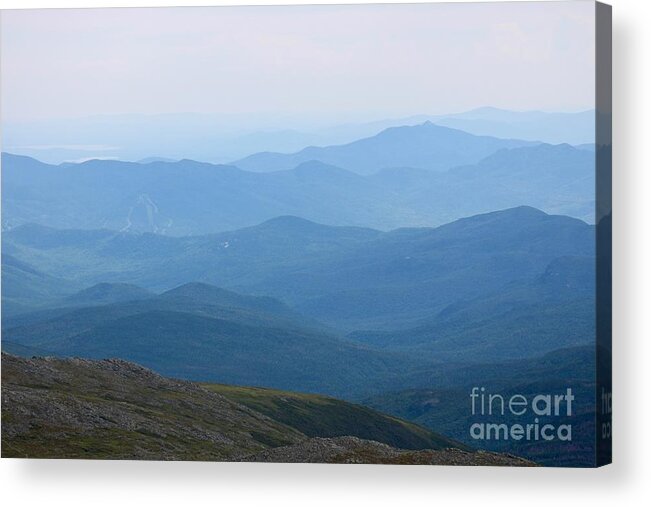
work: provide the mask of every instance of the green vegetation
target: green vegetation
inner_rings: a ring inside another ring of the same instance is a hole
[[[439,449],[464,446],[416,425],[349,403],[319,396],[253,388],[218,385],[199,385],[165,378],[135,364],[119,360],[94,361],[75,359],[25,359],[2,354],[2,457],[120,459],[227,460],[238,460],[267,449],[286,446],[306,441],[309,437],[356,436],[408,449]]]
[[[508,347],[513,357],[524,357],[589,341],[592,335],[593,316],[586,310],[593,306],[594,293],[581,287],[555,291],[541,277],[565,258],[584,259],[584,267],[594,259],[595,227],[571,218],[548,215],[532,208],[523,207],[467,218],[435,229],[403,229],[385,233],[352,227],[329,227],[293,217],[280,217],[257,226],[217,235],[176,238],[144,234],[116,234],[110,231],[60,231],[34,226],[20,227],[5,233],[3,247],[43,270],[63,277],[73,272],[77,281],[89,284],[104,281],[133,283],[153,290],[166,289],[197,279],[243,293],[275,297],[304,315],[344,332],[411,334],[412,328],[428,342],[441,339],[431,352],[452,352],[465,359],[503,359],[504,342],[490,346],[499,335],[502,322],[508,323],[502,340],[519,339],[517,346]],[[554,309],[571,306],[576,309],[559,334],[558,319],[554,319]],[[446,311],[459,306],[468,306],[466,314],[456,322],[447,318]],[[556,287],[574,280],[573,269],[560,269]],[[511,315],[507,313],[513,304],[520,304]],[[475,343],[485,335],[487,344]],[[418,329],[433,325],[431,332]],[[505,303],[496,307],[497,296]],[[535,319],[526,318],[533,310]]]
[[[434,229],[404,229],[386,232],[350,227],[330,227],[294,217],[280,217],[251,228],[213,235],[180,238],[106,231],[55,230],[37,226],[19,227],[3,234],[3,246],[21,268],[2,275],[17,288],[20,281],[44,302],[42,310],[3,315],[3,338],[7,351],[26,356],[49,354],[93,358],[118,357],[145,365],[164,375],[212,383],[270,387],[281,390],[317,393],[360,402],[374,410],[324,397],[228,387],[211,387],[236,403],[308,437],[374,439],[407,449],[445,447],[445,439],[431,434],[421,426],[467,443],[466,389],[471,385],[486,385],[503,392],[540,392],[571,385],[581,397],[573,449],[519,445],[497,448],[549,463],[585,464],[592,452],[595,311],[594,262],[595,228],[578,220],[522,207],[468,218]],[[34,272],[73,276],[77,283],[108,282],[71,296],[51,297],[46,277],[33,278]],[[240,450],[281,446],[286,433],[252,428]],[[126,283],[136,283],[155,290],[198,279],[212,281],[237,292],[203,283],[186,283],[156,296]],[[184,435],[184,449],[192,448],[195,437]],[[151,452],[143,442],[142,457]],[[416,428],[394,417],[417,423]],[[142,439],[142,430],[132,437]]]
[[[494,360],[527,357],[566,347],[584,345],[595,338],[594,259],[586,257],[558,259],[549,266],[544,275],[531,282],[513,283],[508,288],[466,301],[460,301],[450,305],[437,314],[414,327],[391,331],[359,331],[348,335],[349,339],[379,349],[407,354],[420,358],[429,357],[435,360],[453,361],[457,362]],[[572,271],[557,269],[561,260],[572,266]]]
[[[389,353],[375,351],[365,346],[350,343],[320,330],[305,327],[288,319],[246,309],[216,305],[188,303],[184,305],[183,300],[162,297],[139,302],[69,310],[59,314],[45,313],[45,320],[28,323],[29,315],[23,317],[23,325],[4,329],[3,337],[11,342],[28,347],[46,350],[58,356],[76,356],[94,358],[119,357],[142,364],[166,375],[190,379],[249,385],[265,385],[286,389],[316,392],[338,395],[373,391],[414,362]],[[344,357],[346,361],[345,367],[333,367],[341,362]]]
[[[302,434],[285,425],[263,417],[237,404],[189,383],[167,379],[136,365],[118,360],[96,362],[83,360],[37,359],[28,360],[2,354],[2,423],[2,457],[41,457],[74,458],[211,460],[230,459],[262,450],[272,442],[282,446],[305,439]]]
[[[249,407],[291,427],[310,437],[326,437],[351,436],[382,442],[395,447],[407,449],[440,449],[450,447],[462,447],[460,444],[419,426],[394,417],[388,416],[366,407],[323,396],[261,388],[242,387],[214,384],[202,384],[205,388],[223,395],[233,401]]]

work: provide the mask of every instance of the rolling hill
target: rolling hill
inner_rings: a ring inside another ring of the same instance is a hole
[[[498,150],[475,164],[456,167],[442,173],[434,173],[399,167],[378,172],[369,178],[382,187],[391,187],[404,198],[407,207],[441,218],[444,223],[462,217],[524,204],[541,209],[551,214],[560,214],[579,218],[590,223],[595,223],[595,154],[567,145],[540,144],[535,146]]]
[[[415,327],[393,331],[357,331],[348,336],[352,340],[385,350],[397,351],[420,357],[430,357],[439,360],[470,361],[524,357],[558,348],[585,344],[594,340],[596,330],[595,287],[594,272],[596,260],[592,257],[559,257],[551,262],[537,279],[521,283],[512,283],[500,290],[467,300],[457,301]]]
[[[281,217],[253,227],[216,235],[180,238],[99,231],[61,231],[31,227],[18,228],[4,233],[4,250],[57,277],[75,273],[75,282],[90,285],[100,282],[129,283],[159,291],[197,280],[239,292],[277,298],[305,315],[345,331],[395,331],[430,325],[433,318],[445,311],[435,324],[443,333],[455,332],[455,319],[464,323],[466,331],[479,324],[486,330],[513,306],[514,331],[525,337],[530,331],[537,352],[577,344],[593,324],[589,310],[592,299],[576,277],[587,271],[594,256],[595,227],[568,217],[548,215],[532,208],[521,207],[467,218],[436,228],[400,229],[385,233],[369,229],[325,226],[293,217]],[[548,342],[550,333],[558,335],[559,327],[540,327],[526,321],[529,310],[550,324],[554,307],[571,305],[578,309],[564,344],[561,335]],[[522,348],[512,350],[515,355],[527,354],[526,339]],[[554,282],[570,286],[561,291],[553,288]],[[456,305],[466,313],[449,311]],[[488,336],[499,336],[497,327]],[[500,309],[492,300],[504,302]],[[474,354],[485,353],[480,347]]]
[[[154,295],[152,292],[137,286],[131,284],[115,283],[99,283],[64,298],[63,303],[72,306],[89,306],[116,303],[146,299]]]
[[[31,223],[60,228],[89,229],[106,228],[116,230],[174,235],[206,234],[253,225],[280,215],[298,215],[334,225],[381,225],[383,219],[400,226],[410,213],[390,192],[348,171],[322,164],[310,162],[287,171],[270,174],[256,174],[233,167],[182,160],[174,163],[158,162],[143,164],[105,160],[93,160],[82,163],[54,166],[41,163],[34,159],[2,153],[3,187],[3,229]]]
[[[347,342],[318,328],[310,328],[305,321],[293,320],[294,314],[283,305],[266,297],[260,298],[242,296],[199,284],[192,284],[153,298],[125,303],[79,308],[55,309],[22,316],[16,321],[3,322],[3,338],[14,345],[45,350],[58,356],[77,356],[89,358],[117,357],[140,363],[164,374],[182,378],[250,385],[260,385],[279,388],[341,395],[361,391],[374,392],[414,361]]]

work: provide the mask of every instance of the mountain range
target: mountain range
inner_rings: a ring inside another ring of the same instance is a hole
[[[350,159],[337,147],[331,147],[339,155],[320,159],[297,159],[289,162],[289,169],[267,173],[255,173],[232,166],[219,166],[187,160],[143,164],[101,160],[53,166],[28,158],[3,153],[2,158],[3,231],[29,222],[57,228],[88,229],[105,228],[120,231],[147,232],[177,236],[213,233],[250,226],[278,216],[293,215],[328,225],[345,225],[389,230],[400,227],[436,226],[470,215],[522,205],[529,205],[553,214],[563,214],[594,223],[594,152],[565,145],[536,145],[511,148],[516,142],[484,139],[441,127],[422,125],[392,129],[356,144]],[[450,136],[464,138],[450,157],[431,152]],[[358,174],[357,158],[369,161],[378,160],[377,170],[371,174]],[[394,138],[391,159],[376,150],[376,142],[384,146],[383,136]],[[422,143],[422,164],[413,159],[421,151],[409,148],[407,158],[402,155],[409,146]],[[440,171],[424,169],[432,164],[455,168]]]
[[[458,129],[477,135],[487,135],[504,138],[513,138],[557,144],[566,143],[576,145],[594,143],[594,138],[596,119],[596,114],[594,110],[564,113],[552,113],[540,111],[512,111],[489,107],[483,107],[474,110],[432,118],[431,121],[440,125]]]
[[[419,125],[426,121],[463,130],[472,134],[557,144],[564,143],[575,145],[595,142],[595,110],[567,113],[532,111],[509,111],[487,106],[466,112],[438,115],[425,114],[365,121],[336,119],[319,121],[275,115],[216,115],[212,114],[104,115],[83,118],[22,122],[3,122],[3,145],[13,153],[33,157],[51,164],[100,158],[136,161],[153,158],[177,160],[188,158],[216,163],[223,163],[260,152],[292,153],[309,146],[325,146],[345,144],[361,138],[371,137],[390,127]]]
[[[94,358],[118,357],[135,361],[169,376],[226,384],[253,385],[338,396],[413,421],[472,445],[467,436],[466,392],[471,385],[487,385],[508,393],[550,392],[570,385],[578,395],[574,445],[570,451],[561,445],[486,444],[490,450],[519,454],[540,463],[589,464],[593,456],[591,403],[594,392],[594,271],[595,227],[570,217],[549,215],[526,206],[465,218],[437,228],[406,228],[385,232],[367,228],[326,226],[295,217],[279,217],[253,227],[222,234],[178,238],[153,234],[92,230],[59,230],[29,224],[3,233],[3,286],[11,289],[3,292],[3,350],[28,357],[49,355]],[[292,419],[295,430],[312,440],[277,440],[255,460],[302,460],[349,445],[361,452],[380,452],[374,445],[339,439],[353,430],[330,431],[340,425],[337,412],[356,419],[357,438],[383,441],[380,434],[363,434],[367,413],[296,395],[223,386],[206,388],[226,393],[282,425]],[[328,413],[327,428],[318,424]],[[393,427],[382,438],[398,434]]]
[[[594,456],[595,335],[611,323],[596,318],[596,308],[611,304],[595,294],[605,279],[594,277],[597,262],[607,262],[610,210],[595,210],[595,156],[603,150],[588,133],[595,112],[559,114],[481,109],[463,113],[345,125],[335,129],[247,131],[244,125],[218,126],[214,118],[194,116],[183,133],[174,126],[132,150],[126,137],[135,126],[167,125],[172,118],[121,118],[123,146],[111,146],[110,135],[91,149],[128,153],[134,162],[95,159],[51,165],[23,155],[2,153],[2,339],[3,361],[3,453],[89,457],[345,462],[508,464],[510,456],[471,452],[467,391],[479,385],[504,393],[552,393],[571,386],[576,394],[575,438],[571,445],[516,442],[482,442],[484,450],[513,453],[543,464],[589,465]],[[218,154],[204,160],[234,161],[221,165],[182,158],[176,148],[189,143]],[[94,118],[81,144],[110,129],[112,118]],[[53,161],[74,149],[62,141],[43,150]],[[229,138],[233,154],[242,146],[280,146],[227,157]],[[169,150],[151,151],[155,143],[169,143]]]
[[[81,329],[89,332],[90,314],[108,311],[130,335],[137,328],[143,341],[149,333],[145,328],[156,319],[168,322],[172,340],[184,325],[178,312],[190,311],[197,336],[201,331],[219,333],[219,324],[205,318],[237,319],[237,326],[262,323],[269,328],[267,316],[332,334],[345,335],[363,349],[370,346],[395,354],[427,357],[433,360],[522,357],[591,341],[594,331],[594,295],[591,275],[594,262],[594,227],[571,217],[549,215],[532,208],[522,207],[466,218],[437,228],[400,229],[388,232],[359,228],[325,226],[294,217],[280,217],[254,227],[222,234],[183,238],[105,231],[62,231],[35,226],[21,226],[4,234],[4,250],[32,268],[60,277],[73,274],[72,285],[91,286],[98,283],[133,284],[151,291],[169,290],[195,280],[224,288],[188,285],[153,298],[143,291],[132,289],[141,301],[96,306],[97,286],[83,294],[52,299],[37,312],[9,312],[4,319],[5,337],[11,341],[47,349],[55,346],[28,337],[45,333],[16,328],[33,323],[29,315],[54,318],[53,307],[68,309],[72,302],[90,298],[92,307],[79,310]],[[217,294],[225,294],[226,307],[248,308],[245,319],[221,312],[209,315],[207,307],[224,307]],[[222,289],[263,297],[254,309],[247,306],[247,296],[236,296]],[[57,344],[54,322],[44,327]],[[69,314],[63,318],[63,329],[73,320]],[[145,357],[130,358],[150,366]],[[81,339],[75,347],[92,346]],[[100,326],[93,333],[111,333]],[[232,382],[254,384],[243,378]],[[30,287],[29,277],[20,282]],[[10,297],[2,303],[16,303]]]
[[[457,166],[475,163],[500,149],[520,147],[535,144],[531,142],[473,135],[463,131],[439,126],[428,121],[420,125],[393,127],[387,129],[374,136],[354,141],[343,145],[323,147],[308,147],[296,153],[291,154],[273,153],[262,153],[251,155],[232,164],[243,169],[258,172],[268,172],[292,169],[302,163],[314,160],[346,169],[362,175],[372,174],[382,169],[397,167],[442,171]]]

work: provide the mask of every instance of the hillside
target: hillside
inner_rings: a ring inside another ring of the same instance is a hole
[[[442,449],[452,447],[464,448],[462,445],[411,423],[379,413],[364,406],[342,401],[334,398],[310,394],[290,392],[263,388],[256,388],[214,384],[202,384],[206,389],[218,393],[235,402],[244,405],[269,417],[292,427],[309,437],[330,437],[353,436],[368,440],[376,440],[395,447],[407,449]]]
[[[85,306],[107,304],[141,300],[154,296],[152,292],[132,284],[118,283],[99,283],[82,290],[65,298],[61,303],[72,306]]]
[[[562,145],[539,144],[539,145],[500,150],[473,164],[455,167],[442,173],[437,173],[405,167],[398,167],[382,170],[368,178],[380,187],[392,187],[401,197],[404,206],[438,218],[443,223],[462,217],[525,204],[553,214],[568,215],[591,223],[595,223],[595,199],[594,195],[595,179],[595,154],[588,151],[581,150],[566,144]]]
[[[482,421],[482,416],[472,416],[469,407],[469,393],[473,386],[485,386],[493,392],[498,392],[506,397],[515,394],[529,396],[541,393],[559,393],[571,388],[576,399],[573,416],[561,419],[562,423],[571,424],[573,428],[572,443],[552,442],[541,445],[537,442],[495,441],[482,441],[481,447],[489,450],[514,453],[545,465],[594,466],[595,386],[595,360],[594,345],[557,350],[538,357],[507,361],[484,362],[472,364],[450,363],[434,366],[427,371],[413,372],[402,379],[402,388],[392,390],[361,400],[363,404],[372,408],[442,432],[469,445],[478,444],[469,436],[468,429],[473,422]],[[506,423],[523,422],[512,416],[504,419]]]
[[[114,459],[203,460],[425,464],[531,466],[531,462],[511,456],[480,452],[476,453],[451,448],[455,443],[418,426],[340,401],[315,396],[275,392],[261,402],[267,407],[286,395],[305,417],[296,424],[286,424],[231,399],[260,399],[261,390],[227,386],[206,386],[165,378],[136,364],[116,359],[99,361],[44,358],[24,359],[2,354],[2,457]],[[341,427],[341,416],[354,412],[366,439],[344,434],[348,429],[355,430],[355,426]],[[319,424],[310,426],[310,436],[300,430],[310,418]],[[318,411],[319,404],[336,404],[336,410]],[[411,451],[386,444],[403,442],[410,445]],[[343,433],[337,437],[326,436]]]
[[[2,316],[9,316],[25,312],[32,311],[41,305],[53,300],[61,298],[68,294],[72,294],[78,287],[76,283],[62,278],[51,276],[36,269],[32,266],[2,251]]]
[[[586,344],[594,340],[596,323],[594,265],[594,257],[568,256],[555,258],[536,279],[512,283],[497,291],[453,303],[414,327],[392,331],[358,331],[347,335],[350,339],[377,348],[411,354],[417,357],[431,357],[439,360],[470,361],[524,357],[558,348]]]
[[[462,219],[437,228],[400,229],[386,233],[357,227],[332,227],[293,217],[279,217],[256,226],[214,235],[177,238],[148,234],[111,233],[107,231],[64,231],[32,226],[19,227],[5,233],[3,246],[9,253],[55,276],[74,276],[77,284],[91,285],[99,282],[130,283],[155,291],[164,290],[197,280],[240,292],[275,297],[304,314],[345,330],[405,328],[438,313],[448,305],[501,291],[511,283],[531,282],[543,274],[552,261],[561,257],[594,257],[594,227],[570,217],[549,215],[529,207],[519,207]]]
[[[200,284],[192,284],[146,300],[110,305],[51,310],[22,316],[4,323],[3,339],[20,346],[45,350],[59,356],[79,356],[89,358],[117,357],[140,363],[164,374],[183,378],[249,385],[257,385],[338,395],[349,394],[353,391],[374,392],[414,361],[348,342],[319,328],[310,327],[308,320],[293,320],[294,314],[280,303],[269,298],[247,297]],[[214,299],[215,294],[220,295],[218,304]]]
[[[569,256],[594,256],[594,228],[580,221],[560,216],[550,216],[532,208],[520,207],[466,218],[434,229],[402,229],[390,232],[362,245],[353,252],[310,270],[310,284],[304,283],[300,273],[283,273],[284,287],[303,291],[303,299],[294,303],[301,312],[345,328],[401,328],[404,322],[430,318],[451,304],[501,292],[516,282],[532,281],[540,276],[555,258]],[[279,285],[279,278],[271,277],[258,286],[267,289]],[[276,289],[277,297],[288,297]]]
[[[296,443],[306,438],[298,432],[194,384],[167,379],[135,364],[119,360],[100,361],[47,359],[21,359],[2,353],[2,457],[128,459],[226,460],[257,452],[270,446]]]
[[[70,304],[69,299],[49,301],[48,308],[5,318],[2,325],[6,329],[44,324],[48,326],[60,320],[64,320],[69,331],[82,330],[94,325],[104,324],[114,319],[154,311],[168,311],[189,313],[205,317],[226,319],[248,324],[262,324],[273,327],[315,327],[315,323],[299,314],[278,300],[270,297],[244,295],[203,283],[190,282],[157,295],[134,285],[126,284],[99,284],[74,294],[75,304]],[[125,296],[141,295],[136,300],[128,296],[125,300],[97,302],[96,289],[98,287],[109,286],[114,294]],[[115,291],[115,287],[129,289]]]

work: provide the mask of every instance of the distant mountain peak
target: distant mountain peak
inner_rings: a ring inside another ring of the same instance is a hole
[[[527,148],[533,151],[561,152],[576,152],[581,150],[567,143],[554,144],[546,143],[540,143],[532,146],[526,147],[511,148],[514,150],[523,149]]]
[[[492,228],[494,234],[499,234],[503,230],[511,234],[519,234],[542,225],[546,226],[569,227],[576,231],[584,232],[592,226],[579,219],[563,215],[549,214],[535,207],[523,205],[496,211],[493,211],[460,219],[434,229],[434,231],[450,231],[459,230],[468,227],[469,233],[476,234],[475,228]]]
[[[347,143],[320,147],[312,146],[293,153],[257,153],[232,163],[243,169],[258,172],[271,172],[285,170],[295,167],[303,162],[315,160],[362,175],[368,175],[387,167],[401,166],[440,171],[468,163],[475,163],[501,148],[530,145],[528,141],[474,135],[452,127],[426,121],[415,125],[391,126],[374,135],[361,138]]]
[[[468,225],[478,225],[503,223],[508,224],[514,222],[528,222],[532,220],[536,220],[550,215],[534,207],[523,205],[505,209],[479,214],[468,217],[462,218],[434,229],[434,231],[441,230],[453,230],[460,227],[464,227]]]
[[[468,113],[482,113],[493,112],[491,113],[498,112],[513,112],[508,110],[507,110],[500,108],[499,108],[492,106],[482,106],[470,110],[465,112]]]
[[[284,227],[288,226],[292,227],[311,228],[318,227],[322,227],[322,225],[312,221],[293,215],[282,215],[270,219],[261,223],[258,227],[275,227],[279,226]]]
[[[291,310],[284,303],[277,299],[271,297],[242,294],[207,283],[194,281],[184,284],[163,293],[158,297],[163,299],[174,300],[182,299],[192,301],[201,305],[211,305],[252,310],[274,313],[280,316],[286,316],[292,314]]]
[[[387,128],[371,138],[366,139],[371,139],[392,133],[399,132],[407,134],[417,132],[430,132],[434,133],[436,131],[441,132],[458,133],[465,135],[472,136],[472,135],[454,128],[440,125],[429,120],[419,124],[396,126]]]
[[[152,157],[148,157],[137,160],[136,162],[140,164],[159,163],[173,163],[177,161],[178,160],[170,158],[153,156]]]
[[[513,217],[530,218],[537,218],[546,216],[550,216],[540,209],[526,205],[523,205],[515,207],[494,211],[488,213],[480,214],[470,218],[480,219],[484,217],[490,217],[509,218]]]
[[[543,211],[534,207],[526,205],[523,205],[492,212],[494,214],[512,214],[534,216],[539,216],[548,215]]]
[[[41,163],[41,162],[34,158],[29,156],[16,154],[4,151],[2,151],[0,155],[2,159],[16,161],[20,160],[37,162]]]
[[[101,282],[78,292],[66,298],[66,303],[77,304],[96,304],[98,303],[105,304],[146,299],[154,296],[153,293],[139,286],[127,283],[115,283]]]
[[[90,287],[79,292],[79,293],[92,294],[105,294],[111,291],[118,290],[132,290],[144,293],[151,294],[145,289],[133,284],[117,282],[118,283],[104,282],[100,282]]]
[[[171,295],[179,295],[190,294],[205,293],[221,294],[231,292],[226,290],[204,282],[193,281],[181,285],[165,292],[162,294]]]
[[[202,298],[209,297],[218,297],[222,298],[226,297],[231,298],[237,298],[241,300],[248,299],[252,300],[259,299],[269,299],[265,297],[251,296],[245,295],[204,282],[194,281],[186,283],[162,293],[161,296],[190,296]]]

